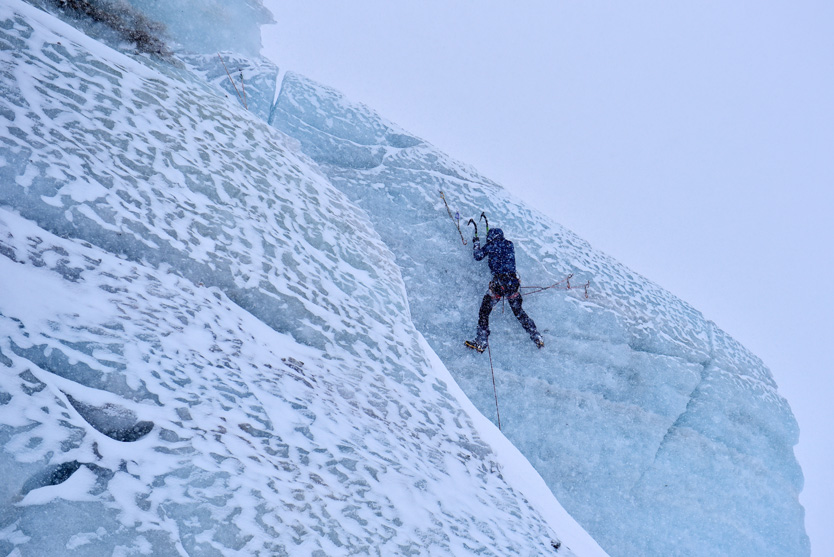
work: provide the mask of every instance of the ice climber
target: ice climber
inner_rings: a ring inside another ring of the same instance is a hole
[[[465,341],[466,346],[482,353],[486,348],[489,334],[489,317],[493,308],[502,298],[506,298],[515,316],[538,348],[542,348],[544,344],[541,334],[537,330],[535,323],[522,308],[522,297],[519,291],[520,283],[516,270],[513,242],[505,239],[501,228],[488,229],[485,246],[481,247],[477,231],[473,241],[473,256],[478,262],[487,256],[490,270],[493,274],[492,280],[480,306],[477,330],[475,339]]]

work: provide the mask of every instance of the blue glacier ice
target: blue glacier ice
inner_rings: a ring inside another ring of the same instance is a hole
[[[476,263],[448,216],[440,192],[465,222],[483,212],[514,241],[522,285],[551,286],[572,275],[575,289],[545,291],[528,296],[524,305],[545,335],[546,349],[538,352],[508,311],[493,310],[490,342],[504,434],[525,454],[568,510],[612,555],[651,554],[793,555],[809,553],[798,496],[804,480],[791,448],[798,442],[798,425],[764,364],[689,305],[591,247],[583,240],[516,200],[496,184],[421,141],[408,137],[368,109],[351,103],[335,91],[288,72],[270,123],[298,140],[333,183],[368,213],[377,231],[395,255],[407,289],[413,321],[482,414],[497,419],[489,361],[462,348],[462,339],[474,335],[478,307],[489,280],[486,265]]]
[[[91,39],[102,31],[40,0],[33,6],[13,0],[0,7],[0,473],[0,550],[21,555],[163,554],[206,555],[476,554],[499,555],[599,554],[600,550],[561,510],[560,503],[609,555],[808,555],[801,504],[802,474],[794,456],[798,425],[765,364],[693,308],[522,203],[489,179],[343,95],[257,56],[257,27],[270,19],[259,2],[129,2],[135,10],[163,23],[171,58],[140,53],[129,43]],[[525,307],[545,335],[546,348],[537,351],[509,311],[493,310],[490,355],[470,352],[461,343],[471,336],[489,276],[485,264],[475,262],[447,212],[442,195],[464,223],[482,212],[514,242],[523,286],[559,286],[526,296]],[[496,395],[503,434],[526,457],[524,462],[483,417],[497,423]]]

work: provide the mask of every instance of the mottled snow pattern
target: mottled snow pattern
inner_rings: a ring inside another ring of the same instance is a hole
[[[148,66],[104,47],[32,7],[13,0],[0,6],[0,331],[0,553],[19,555],[338,555],[347,554],[550,555],[558,535],[502,474],[502,467],[433,363],[412,323],[399,268],[365,216],[276,133],[228,99],[188,80],[182,71]]]
[[[523,305],[545,335],[546,348],[538,352],[508,309],[498,305],[492,315],[491,356],[495,371],[503,431],[539,471],[565,507],[611,555],[808,555],[809,545],[797,496],[804,480],[792,450],[798,439],[797,423],[765,364],[687,304],[593,248],[576,236],[510,196],[498,186],[419,139],[409,137],[365,107],[345,100],[338,92],[288,72],[270,123],[298,140],[335,184],[366,210],[403,274],[414,322],[477,408],[497,422],[489,358],[463,348],[463,340],[474,336],[479,304],[490,280],[486,263],[472,260],[470,217],[478,222],[481,211],[514,242],[522,286],[549,286],[572,274],[571,290],[553,289],[527,296]],[[439,194],[443,191],[452,212],[460,212],[465,246]],[[486,223],[479,221],[482,239]]]

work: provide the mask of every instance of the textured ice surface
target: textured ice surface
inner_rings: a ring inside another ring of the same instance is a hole
[[[183,69],[148,66],[101,45],[31,6],[12,0],[0,7],[0,466],[0,555],[337,555],[352,554],[549,555],[562,533],[541,513],[559,506],[554,498],[518,488],[536,483],[511,480],[527,463],[502,460],[487,438],[494,428],[474,425],[480,420],[413,325],[399,268],[364,212],[337,191],[291,141]]]
[[[493,226],[500,226],[515,245],[522,285],[548,286],[573,273],[573,286],[590,282],[587,300],[584,289],[550,290],[526,297],[525,307],[545,336],[546,348],[538,352],[509,311],[499,306],[492,313],[491,355],[494,363],[503,431],[541,473],[561,502],[612,555],[762,555],[809,554],[809,543],[803,526],[803,510],[796,499],[804,481],[792,450],[799,437],[796,421],[763,363],[684,302],[591,247],[576,236],[516,200],[492,182],[342,96],[299,75],[286,74],[271,124],[300,140],[303,150],[317,161],[332,182],[366,211],[402,271],[414,322],[482,413],[497,418],[488,358],[463,348],[462,340],[474,336],[478,308],[489,279],[487,265],[473,261],[470,245],[464,246],[439,194],[441,190],[463,223],[485,211]]]
[[[463,246],[438,192],[467,220],[483,211],[515,242],[523,285],[549,285],[572,273],[574,285],[591,281],[587,300],[583,290],[551,290],[526,297],[525,307],[545,334],[547,347],[537,352],[508,311],[493,311],[491,344],[504,432],[537,468],[559,499],[613,555],[803,555],[809,552],[798,495],[803,479],[792,451],[799,431],[766,366],[694,309],[515,200],[497,185],[332,90],[287,73],[276,105],[266,110],[277,70],[262,60],[228,53],[232,73],[242,67],[253,106],[247,115],[209,49],[182,60],[209,86],[179,69],[147,67],[93,43],[13,1],[0,9],[0,278],[1,299],[0,472],[0,550],[17,546],[25,555],[119,553],[255,554],[435,551],[439,553],[547,554],[552,533],[499,469],[499,460],[436,374],[416,331],[420,331],[479,409],[494,420],[495,404],[488,360],[461,347],[472,333],[489,272]],[[295,139],[271,133],[249,116],[267,114],[271,124]],[[46,538],[37,534],[56,515],[68,517]],[[235,12],[233,25],[259,19]],[[176,26],[177,16],[147,8]],[[207,47],[242,52],[234,46],[210,43]],[[320,167],[295,151],[298,144]],[[34,295],[59,291],[66,297]]]

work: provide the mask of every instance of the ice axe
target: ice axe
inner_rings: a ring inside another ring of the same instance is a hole
[[[470,224],[474,226],[475,230],[475,234],[474,237],[478,237],[477,223],[471,218],[470,218],[467,224],[468,225]]]

